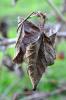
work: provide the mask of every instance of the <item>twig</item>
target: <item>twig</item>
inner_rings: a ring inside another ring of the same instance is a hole
[[[0,40],[0,46],[8,46],[12,44],[15,44],[16,42],[16,38],[12,39],[4,39]]]
[[[57,89],[54,91],[47,93],[42,92],[44,93],[41,92],[34,92],[32,95],[25,97],[22,99],[20,100],[45,100],[49,97],[56,95],[58,95],[64,92],[66,92],[66,86],[62,86],[61,88]]]
[[[52,1],[53,0],[46,0],[48,4],[52,7],[55,12],[61,19],[65,24],[66,22],[66,20],[62,14],[54,4]]]

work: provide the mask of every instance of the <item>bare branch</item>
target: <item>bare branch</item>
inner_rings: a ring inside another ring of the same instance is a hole
[[[16,42],[16,38],[12,39],[3,39],[1,40],[0,38],[0,46],[8,46],[12,44],[15,44]]]
[[[47,93],[42,92],[44,93],[41,92],[34,92],[32,95],[25,97],[22,99],[20,100],[45,100],[49,97],[56,95],[58,95],[66,91],[66,86],[62,86],[61,88],[57,89],[54,91]]]
[[[54,4],[52,1],[53,0],[46,0],[48,4],[52,7],[55,12],[61,19],[65,24],[66,22],[66,20],[62,14]]]

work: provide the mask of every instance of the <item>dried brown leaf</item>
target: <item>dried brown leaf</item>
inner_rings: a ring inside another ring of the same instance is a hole
[[[53,35],[49,37],[46,36],[43,30],[44,30],[44,24],[46,23],[39,23],[42,24],[42,27],[39,27],[33,24],[33,23],[26,20],[21,24],[20,25],[22,26],[19,26],[20,32],[18,33],[20,33],[17,41],[16,46],[18,50],[19,51],[14,59],[14,62],[17,63],[21,63],[23,60],[25,54],[26,59],[27,57],[28,65],[28,73],[32,83],[34,90],[35,90],[42,76],[45,71],[46,67],[52,65],[54,62],[56,56],[55,51],[54,45],[55,41],[56,34]],[[36,14],[42,16],[44,15],[41,13]]]

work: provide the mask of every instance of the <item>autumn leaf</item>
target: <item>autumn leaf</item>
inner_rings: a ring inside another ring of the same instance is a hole
[[[44,26],[45,22],[44,24],[45,21],[42,22],[41,20],[40,25],[42,26],[39,26],[39,27],[34,24],[31,22],[30,22],[27,20],[24,21],[24,19],[20,19],[21,21],[20,23],[19,21],[18,29],[19,27],[18,32],[20,33],[16,44],[16,48],[18,49],[18,52],[16,56],[13,61],[16,63],[22,63],[24,58],[24,54],[26,59],[27,59],[28,65],[28,74],[32,83],[33,87],[33,90],[35,90],[41,78],[47,67],[48,66],[52,65],[53,63],[54,65],[54,61],[56,57],[55,49],[54,46],[56,34],[55,33],[48,37],[48,35],[47,37],[45,32],[44,34]],[[46,16],[45,18],[42,13],[36,13],[37,16],[44,18],[43,20],[44,20],[45,20]]]

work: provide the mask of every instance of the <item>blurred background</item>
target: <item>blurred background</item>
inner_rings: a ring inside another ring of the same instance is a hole
[[[36,11],[40,11],[47,14],[47,18],[46,25],[45,27],[48,32],[54,25],[56,31],[59,31],[57,32],[56,45],[56,59],[54,65],[50,66],[46,69],[46,71],[42,77],[37,88],[38,92],[39,90],[42,94],[42,92],[48,94],[46,93],[52,94],[46,99],[49,100],[66,100],[66,0],[0,0],[0,100],[13,100],[14,97],[14,99],[15,100],[30,100],[28,99],[24,99],[26,96],[25,92],[33,88],[32,87],[32,86],[29,78],[27,74],[27,65],[24,61],[21,65],[17,65],[12,62],[13,56],[14,58],[15,50],[15,40],[17,36],[17,20],[18,16],[21,16],[27,18],[25,17],[31,13],[31,12]],[[22,93],[21,99],[15,99],[16,98],[18,94]],[[32,100],[39,100],[37,99],[29,99]],[[44,99],[38,99],[41,100],[46,100]],[[27,94],[30,94],[32,93],[31,92]]]

